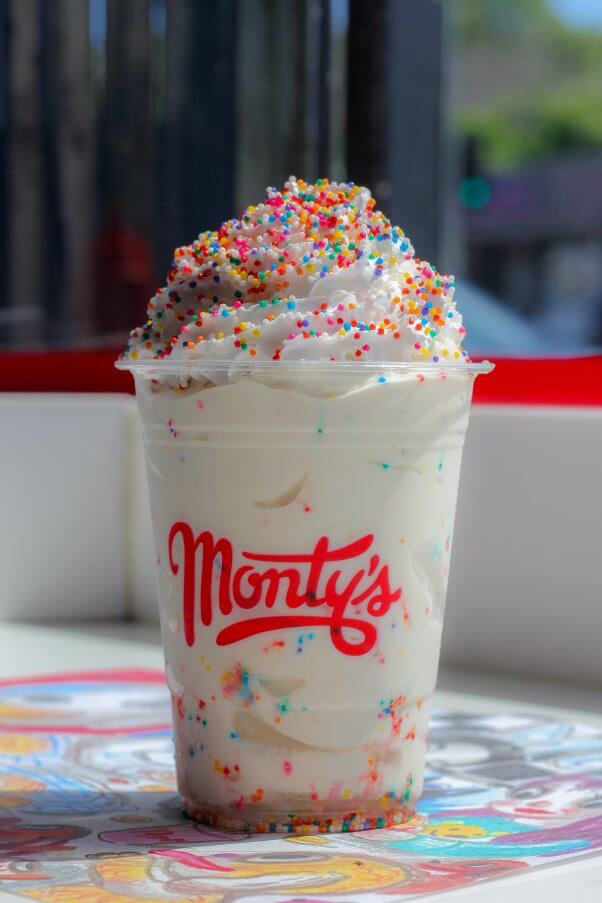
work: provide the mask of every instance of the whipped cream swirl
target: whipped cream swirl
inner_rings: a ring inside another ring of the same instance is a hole
[[[240,218],[226,221],[217,231],[203,232],[192,244],[177,249],[165,285],[148,303],[146,324],[133,330],[122,358],[126,361],[169,359],[171,363],[250,360],[361,361],[459,363],[468,359],[461,346],[465,331],[454,301],[454,278],[439,274],[432,265],[415,256],[411,241],[377,209],[368,189],[349,183],[336,183],[321,179],[311,184],[291,176],[282,189],[268,188],[264,202],[247,207]]]

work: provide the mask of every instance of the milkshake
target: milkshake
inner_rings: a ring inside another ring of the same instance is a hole
[[[193,818],[234,829],[304,833],[356,830],[397,824],[411,816],[422,788],[429,701],[435,685],[462,448],[475,375],[489,367],[471,364],[461,346],[464,328],[453,298],[453,281],[416,257],[408,238],[376,209],[367,189],[320,180],[313,185],[291,178],[282,190],[268,189],[265,201],[176,252],[166,287],[150,300],[146,325],[134,330],[119,366],[133,371],[144,433],[156,552],[159,600],[168,684],[172,695],[178,783],[186,810]]]

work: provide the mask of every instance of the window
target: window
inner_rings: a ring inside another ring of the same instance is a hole
[[[568,0],[461,0],[451,5],[450,123],[456,151],[456,166],[450,203],[457,228],[449,231],[448,262],[469,281],[462,287],[467,319],[473,326],[474,350],[496,351],[488,340],[489,323],[494,339],[503,337],[504,350],[524,354],[583,354],[602,345],[602,118],[599,88],[602,77],[602,7],[596,3],[581,3]]]
[[[407,230],[420,254],[459,276],[459,299],[468,325],[467,348],[474,356],[545,356],[594,354],[602,342],[602,124],[598,94],[602,65],[602,7],[565,0],[382,0],[374,4],[356,0],[84,0],[71,4],[8,2],[0,8],[0,261],[6,284],[0,300],[0,346],[29,353],[78,351],[79,373],[94,372],[102,358],[105,386],[125,386],[124,378],[109,372],[110,362],[167,270],[173,248],[224,219],[292,172],[310,177],[327,174],[369,184],[386,211]]]

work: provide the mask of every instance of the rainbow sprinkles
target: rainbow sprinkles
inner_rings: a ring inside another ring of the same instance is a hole
[[[147,323],[133,330],[122,359],[131,362],[145,360],[195,361],[226,360],[411,361],[425,363],[463,363],[468,356],[461,346],[465,330],[454,300],[454,278],[439,274],[432,265],[416,257],[410,240],[377,209],[368,189],[349,183],[337,183],[319,178],[313,185],[292,176],[281,190],[270,187],[262,204],[248,206],[239,219],[228,220],[216,231],[204,231],[192,244],[177,248],[165,287],[159,289],[149,303]]]

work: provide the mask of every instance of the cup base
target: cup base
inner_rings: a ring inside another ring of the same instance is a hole
[[[401,809],[387,810],[377,815],[372,813],[354,811],[343,815],[339,814],[329,817],[324,813],[314,816],[289,814],[283,818],[277,817],[255,818],[251,820],[218,812],[183,799],[183,810],[185,815],[191,819],[206,825],[235,832],[254,833],[269,833],[306,835],[332,833],[343,833],[392,827],[408,821],[417,814],[414,806],[405,806]]]

